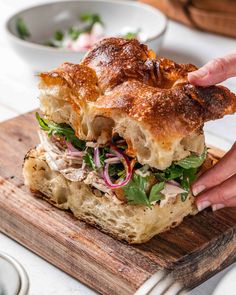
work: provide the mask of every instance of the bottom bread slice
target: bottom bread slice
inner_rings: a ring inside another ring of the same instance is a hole
[[[184,217],[190,214],[196,214],[197,210],[195,205],[193,196],[190,193],[186,201],[182,202],[180,196],[171,200],[161,208],[158,204],[150,208],[140,205],[132,205],[123,203],[115,197],[107,196],[105,193],[99,196],[95,195],[92,187],[82,182],[73,182],[66,179],[63,175],[56,171],[51,170],[46,161],[44,152],[37,149],[31,149],[26,156],[23,167],[23,173],[25,180],[25,184],[34,192],[40,192],[43,198],[58,208],[66,210],[70,209],[77,218],[97,227],[101,230],[120,240],[125,240],[129,243],[142,243],[147,241],[155,235],[178,225],[182,221]]]

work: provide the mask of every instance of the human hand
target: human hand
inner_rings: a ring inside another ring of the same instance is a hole
[[[197,196],[196,203],[199,211],[211,206],[214,211],[225,207],[236,206],[236,142],[229,152],[212,168],[203,174],[192,186],[192,191],[194,196]],[[188,79],[191,84],[202,86],[208,86],[216,84],[236,75],[236,53],[232,53],[222,58],[214,59],[198,70],[188,74]]]
[[[188,79],[191,84],[201,86],[207,86],[214,85],[223,81],[231,77],[232,77],[236,76],[236,53],[232,53],[224,57],[214,59],[199,69],[195,71],[188,74]]]
[[[197,196],[196,201],[197,206],[199,211],[200,211],[210,206],[212,207],[213,211],[220,209],[224,207],[231,207],[236,206],[236,142],[230,150],[217,164],[200,176],[198,180],[193,183],[192,188],[193,196]]]

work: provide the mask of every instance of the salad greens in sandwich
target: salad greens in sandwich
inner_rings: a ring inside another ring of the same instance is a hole
[[[35,114],[39,125],[40,144],[26,154],[23,170],[25,182],[33,192],[40,193],[43,198],[59,208],[72,211],[76,217],[93,225],[116,238],[132,243],[146,242],[155,235],[179,224],[186,215],[198,213],[191,192],[191,184],[198,176],[213,165],[216,161],[207,151],[203,131],[204,122],[222,117],[236,112],[236,96],[223,86],[214,86],[206,88],[196,87],[187,82],[187,73],[196,69],[192,64],[179,65],[165,58],[156,58],[155,54],[144,45],[135,40],[128,40],[120,38],[107,38],[96,44],[79,64],[65,63],[57,69],[40,74],[40,94],[41,112]]]

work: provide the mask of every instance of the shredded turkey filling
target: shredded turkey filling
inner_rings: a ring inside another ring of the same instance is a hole
[[[206,151],[201,156],[193,154],[184,159],[174,163],[169,167],[163,171],[152,168],[148,165],[142,165],[134,158],[132,158],[126,154],[127,144],[124,139],[119,137],[118,134],[114,135],[111,144],[99,145],[95,142],[86,142],[78,139],[73,130],[69,125],[50,122],[42,118],[37,113],[37,117],[42,131],[39,132],[40,142],[39,148],[44,150],[47,163],[52,170],[60,172],[65,178],[71,181],[82,181],[87,184],[99,195],[99,191],[111,196],[115,196],[121,201],[136,205],[145,205],[150,207],[155,204],[165,205],[171,199],[181,195],[182,201],[185,201],[189,192],[191,183],[195,178],[199,168],[205,160]]]

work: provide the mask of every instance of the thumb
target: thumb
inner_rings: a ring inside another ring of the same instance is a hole
[[[207,86],[214,85],[223,81],[231,77],[236,76],[236,53],[232,53],[224,57],[214,59],[199,69],[195,71],[188,74],[188,79],[191,84],[201,86]]]

